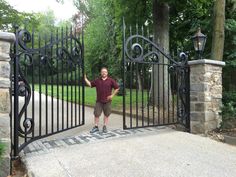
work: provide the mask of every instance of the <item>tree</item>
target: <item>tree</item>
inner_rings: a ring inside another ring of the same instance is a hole
[[[154,0],[153,3],[153,27],[154,41],[159,47],[163,49],[166,54],[169,54],[169,7],[168,3],[162,2],[158,0]],[[154,102],[153,104],[164,110],[168,105],[168,89],[169,84],[168,75],[168,67],[164,64],[168,64],[168,60],[162,56],[160,56],[159,61],[159,62],[164,65],[154,65],[152,75],[153,79],[152,80],[151,94],[149,95],[154,95]]]
[[[86,58],[85,63],[86,68],[86,72],[88,72],[88,76],[94,78],[96,75],[93,73],[99,73],[100,68],[103,66],[107,66],[109,69],[109,74],[116,77],[120,71],[119,65],[119,61],[117,57],[116,58],[117,51],[116,49],[115,36],[114,13],[112,13],[114,9],[114,5],[113,1],[109,0],[99,0],[101,1],[92,0],[87,3],[87,1],[81,1],[79,0],[77,1],[80,6],[76,5],[79,9],[78,14],[82,14],[86,17],[85,20],[86,20],[84,30],[85,57]]]
[[[224,47],[224,39],[225,35],[224,35],[225,17],[225,0],[215,0],[214,4],[213,13],[213,24],[212,40],[211,59],[216,60],[221,60],[223,59]]]
[[[0,17],[1,15],[0,22],[0,29],[6,31],[13,31],[13,26],[16,25],[24,24],[25,21],[31,21],[34,26],[37,22],[34,15],[30,13],[26,13],[20,12],[16,10],[11,6],[4,0],[0,0]]]

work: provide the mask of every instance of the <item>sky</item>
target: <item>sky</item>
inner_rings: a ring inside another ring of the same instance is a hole
[[[48,10],[49,9],[53,10],[56,18],[57,18],[58,21],[62,20],[66,20],[72,17],[72,15],[76,13],[76,8],[73,4],[73,0],[64,0],[64,4],[58,3],[57,4],[56,0],[6,0],[7,2],[17,10],[23,12],[44,12]]]

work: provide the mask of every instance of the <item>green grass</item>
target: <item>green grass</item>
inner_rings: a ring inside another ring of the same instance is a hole
[[[75,86],[72,86],[72,90],[71,91],[71,86],[68,86],[68,98],[67,95],[67,86],[64,85],[63,90],[65,91],[62,91],[62,87],[61,84],[58,88],[59,98],[71,102],[78,102],[78,99],[79,91],[77,86],[76,90],[77,100],[75,100]],[[85,87],[85,105],[91,106],[95,106],[94,105],[96,101],[96,90],[95,88]],[[116,95],[118,96],[113,97],[112,104],[113,110],[121,110],[122,108],[123,102],[123,98],[124,97]],[[57,86],[55,85],[53,85],[53,87],[50,85],[47,86],[47,91],[48,95],[55,97],[57,97]],[[126,91],[126,104],[130,104],[130,92],[128,88]],[[136,102],[135,97],[136,99],[136,94],[135,90],[132,90],[132,96],[133,98],[132,101],[133,106]],[[46,94],[46,85],[41,85],[41,92],[45,94]],[[144,99],[146,103],[147,101],[147,93],[146,89],[143,93]],[[141,103],[142,94],[141,90],[140,92],[138,92],[139,102]],[[34,89],[35,91],[39,91],[40,90],[39,85],[34,85]],[[72,92],[73,96],[71,98],[71,94]],[[81,89],[81,94],[82,92],[82,87]]]

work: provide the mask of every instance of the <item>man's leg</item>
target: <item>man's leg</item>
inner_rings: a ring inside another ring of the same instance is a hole
[[[108,119],[109,117],[104,115],[104,124],[106,127],[108,123]]]
[[[98,126],[99,122],[99,117],[96,117],[95,115],[95,126]]]
[[[107,132],[107,128],[109,117],[111,113],[111,102],[107,102],[109,103],[105,103],[103,106],[104,117],[104,121],[103,132],[106,133]]]
[[[94,109],[94,118],[95,116],[94,121],[95,125],[90,132],[90,133],[94,133],[98,131],[99,131],[98,125],[99,123],[99,118],[102,112],[102,107],[101,103],[97,102]]]

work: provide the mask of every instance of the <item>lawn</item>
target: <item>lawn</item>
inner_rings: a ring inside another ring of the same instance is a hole
[[[63,88],[61,85],[57,87],[56,85],[48,85],[47,88],[47,94],[54,97],[57,97],[57,91],[58,89],[59,98],[71,102],[75,102],[77,99],[77,103],[78,101],[79,90],[77,86],[76,88],[76,93],[75,90],[75,86],[68,86],[68,98],[67,95],[67,86],[64,85]],[[92,106],[94,106],[96,99],[96,90],[95,88],[85,87],[85,105]],[[123,98],[124,97],[116,95],[118,96],[113,97],[112,104],[113,110],[121,110],[122,108],[123,102]],[[130,91],[128,88],[126,91],[126,104],[129,105],[130,103]],[[132,100],[132,104],[135,105],[136,103],[136,91],[134,90],[132,90],[132,95],[133,99]],[[46,85],[41,85],[41,92],[44,94],[46,94]],[[139,97],[138,101],[141,105],[142,92],[140,90],[138,93],[138,97]],[[146,89],[143,93],[143,98],[147,103],[147,92]],[[40,90],[39,85],[34,85],[34,89],[35,91],[39,91]],[[81,94],[82,92],[82,87],[80,90]],[[77,97],[75,100],[75,92]]]

